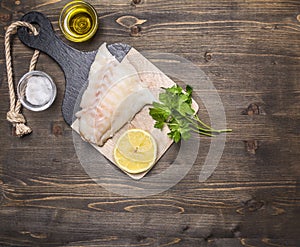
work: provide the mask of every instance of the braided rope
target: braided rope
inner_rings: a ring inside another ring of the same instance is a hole
[[[5,53],[7,73],[8,86],[9,90],[10,104],[10,109],[7,113],[7,120],[11,122],[15,128],[16,136],[20,137],[24,135],[32,132],[31,128],[25,125],[26,121],[25,117],[21,112],[21,103],[19,99],[16,100],[13,79],[11,56],[10,36],[15,33],[17,27],[26,27],[32,31],[33,35],[37,35],[38,33],[37,29],[31,24],[26,22],[18,21],[13,23],[7,28],[5,36]],[[39,51],[35,50],[32,58],[30,64],[29,71],[34,70],[39,55]]]

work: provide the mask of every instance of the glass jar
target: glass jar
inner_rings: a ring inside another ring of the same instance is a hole
[[[17,86],[17,94],[20,101],[23,106],[28,109],[32,111],[42,111],[50,107],[54,101],[56,97],[57,91],[56,86],[51,77],[42,71],[38,71],[34,70],[27,73],[21,78]]]
[[[89,40],[96,32],[98,28],[98,16],[96,11],[93,6],[84,1],[76,0],[65,5],[61,12],[59,20],[59,25],[62,32],[67,39],[74,42],[81,42]]]

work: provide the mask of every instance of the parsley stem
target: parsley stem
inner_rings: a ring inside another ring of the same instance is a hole
[[[194,115],[195,120],[197,120],[200,124],[209,129],[213,129],[212,128],[200,120],[197,114]]]
[[[191,129],[194,133],[201,134],[207,136],[212,137],[215,135],[213,134],[201,131],[197,129]]]
[[[185,117],[185,119],[189,121],[192,125],[200,131],[205,132],[214,132],[213,129],[206,125],[207,126],[203,126],[207,128],[204,128],[200,126],[200,125],[195,122],[195,119],[189,117]]]
[[[231,129],[223,129],[217,130],[207,125],[199,119],[198,115],[196,113],[195,118],[196,120],[205,127],[209,129],[213,132],[220,133],[226,132],[230,132],[233,130]]]
[[[218,134],[226,132],[230,132],[233,130],[229,129],[226,129],[216,130],[212,128],[206,124],[202,122],[199,118],[197,114],[193,115],[193,117],[186,116],[181,113],[176,109],[174,109],[175,112],[192,124],[192,127],[196,128],[194,130],[194,131],[200,134],[202,134],[208,136],[215,136],[215,134]],[[201,127],[199,124],[199,123],[204,127],[206,128]],[[200,122],[198,123],[196,122]]]
[[[212,128],[205,124],[200,120],[196,114],[194,117],[185,116],[182,114],[176,109],[174,109],[177,114],[178,114],[192,124],[192,126],[196,129],[197,133],[209,136],[215,136],[212,134],[208,134],[211,133],[215,133],[219,134],[220,133],[225,131],[220,131],[212,129]],[[206,128],[200,127],[199,124],[195,123],[197,122],[197,120]],[[197,116],[197,118],[195,117],[196,116]]]
[[[187,116],[186,116],[181,113],[176,109],[174,109],[175,112],[188,121],[195,127],[198,129],[200,129],[204,131],[210,132],[211,130],[211,128],[209,126],[205,125],[204,126],[208,129],[206,129],[199,127],[199,126],[196,122],[195,124],[195,119],[191,117]]]

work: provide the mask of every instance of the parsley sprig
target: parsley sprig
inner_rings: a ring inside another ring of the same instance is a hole
[[[175,85],[169,88],[163,88],[165,91],[159,94],[159,102],[153,102],[153,107],[151,108],[149,113],[156,122],[155,123],[154,127],[159,129],[163,128],[165,124],[169,127],[170,131],[167,135],[177,143],[182,139],[187,141],[191,136],[191,132],[195,132],[203,135],[210,136],[214,136],[221,133],[233,131],[231,129],[217,130],[212,128],[201,121],[197,115],[192,107],[192,94],[193,90],[191,86],[187,85],[185,92],[179,85]]]

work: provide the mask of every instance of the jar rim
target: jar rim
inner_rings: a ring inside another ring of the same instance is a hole
[[[60,14],[59,21],[59,26],[65,38],[71,41],[76,42],[83,42],[88,40],[92,37],[93,37],[97,30],[99,25],[98,16],[97,12],[93,6],[87,2],[80,0],[76,0],[68,3],[64,6]],[[70,32],[65,19],[66,19],[66,13],[71,10],[70,9],[79,4],[81,4],[85,6],[89,10],[90,10],[89,14],[90,14],[92,19],[95,23],[92,26],[91,30],[90,30],[85,34],[81,35],[81,38],[79,34],[77,37]]]

